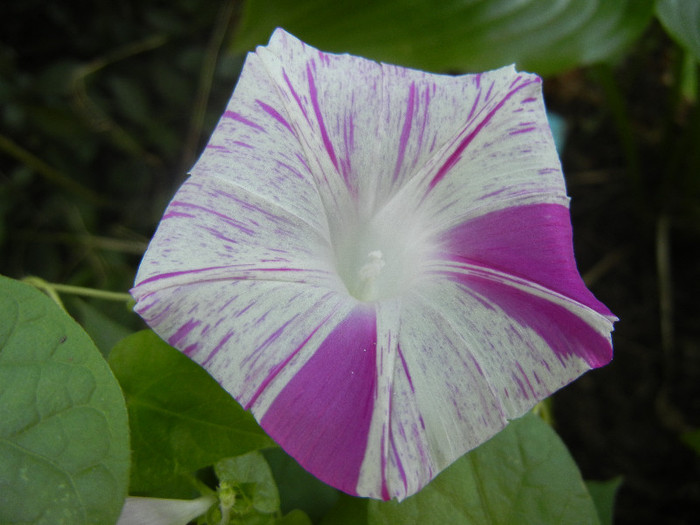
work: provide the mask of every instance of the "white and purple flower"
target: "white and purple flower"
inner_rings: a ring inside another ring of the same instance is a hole
[[[246,408],[251,410],[267,433],[314,475],[347,493],[384,499],[403,499],[419,490],[448,465],[585,371],[609,363],[612,353],[610,332],[616,317],[585,288],[574,261],[568,203],[561,168],[546,118],[539,77],[507,67],[482,74],[457,76],[437,75],[316,50],[279,29],[267,45],[249,54],[234,94],[203,155],[169,205],[139,269],[133,294],[138,312],[158,334],[206,368]]]

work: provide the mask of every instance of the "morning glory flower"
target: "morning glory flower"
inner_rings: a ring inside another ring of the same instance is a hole
[[[207,369],[302,466],[322,480],[350,494],[400,500],[418,491],[453,461],[495,434],[538,402],[588,370],[610,362],[612,351],[610,335],[615,316],[586,289],[575,265],[568,203],[561,168],[546,118],[539,77],[508,67],[480,74],[456,76],[437,75],[317,50],[279,29],[267,45],[248,55],[235,91],[202,156],[169,205],[138,271],[134,290],[137,311],[157,333]]]

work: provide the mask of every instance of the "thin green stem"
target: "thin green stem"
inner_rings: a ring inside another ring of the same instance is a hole
[[[53,288],[48,285],[50,284],[38,277],[30,276],[22,279],[22,281],[44,292],[65,312],[67,311],[64,305],[59,296]]]
[[[132,297],[127,293],[107,291],[84,287],[54,283],[50,283],[38,277],[33,276],[26,277],[23,281],[39,289],[44,291],[61,306],[63,306],[57,293],[83,296],[112,301],[127,302],[131,301]]]

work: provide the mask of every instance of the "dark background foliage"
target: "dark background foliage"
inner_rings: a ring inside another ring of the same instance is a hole
[[[129,288],[142,253],[167,202],[192,165],[232,91],[244,56],[230,45],[239,27],[243,7],[240,3],[142,0],[51,2],[9,0],[0,6],[0,273],[14,277],[36,275],[51,281],[125,292]],[[700,459],[680,436],[700,426],[700,321],[698,260],[700,256],[700,116],[697,102],[676,89],[684,65],[684,54],[655,20],[629,50],[610,64],[571,68],[544,81],[548,107],[565,119],[568,133],[562,157],[572,204],[576,251],[580,269],[593,290],[620,318],[614,336],[616,358],[608,367],[588,374],[553,397],[556,426],[588,479],[624,478],[617,500],[616,524],[691,523],[700,515]],[[105,348],[140,322],[121,305],[74,300],[67,305],[83,324],[102,333]]]

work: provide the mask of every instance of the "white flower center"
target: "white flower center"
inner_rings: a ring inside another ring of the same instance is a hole
[[[380,217],[375,217],[368,221],[355,221],[350,225],[343,225],[334,235],[335,264],[339,275],[350,294],[361,301],[371,302],[399,295],[406,290],[418,275],[427,252],[427,245],[415,220],[400,218],[386,214]]]

